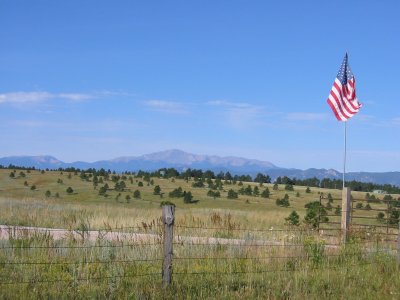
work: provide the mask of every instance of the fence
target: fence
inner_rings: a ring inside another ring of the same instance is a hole
[[[399,227],[400,207],[400,201],[396,200],[362,199],[354,199],[351,197],[350,190],[346,189],[342,199],[323,199],[320,196],[320,205],[322,212],[319,217],[323,221],[320,221],[318,226],[319,230],[327,230],[335,228],[345,230],[344,240],[347,234],[361,234],[378,237],[387,242],[396,242],[400,233]],[[336,208],[335,213],[331,213],[333,209],[328,209],[329,213],[325,213],[328,208]],[[342,201],[340,211],[338,209],[340,206],[337,202]],[[323,202],[328,201],[327,204]],[[324,220],[324,218],[329,218]]]
[[[1,249],[0,266],[4,275],[0,279],[0,285],[33,284],[53,284],[63,282],[71,283],[134,278],[161,278],[164,286],[170,285],[173,281],[173,276],[225,276],[247,274],[259,275],[277,272],[301,272],[306,266],[309,270],[328,269],[334,270],[339,268],[337,264],[331,263],[339,259],[349,261],[346,266],[361,266],[375,263],[371,255],[381,252],[393,254],[397,251],[399,261],[400,238],[397,238],[397,247],[387,247],[391,244],[376,244],[378,233],[372,237],[360,239],[357,243],[364,252],[357,251],[342,253],[343,247],[353,243],[339,238],[341,229],[318,226],[318,230],[296,228],[280,229],[255,229],[247,228],[192,226],[175,224],[175,206],[163,206],[162,222],[153,226],[113,228],[106,228],[104,234],[98,234],[94,241],[88,232],[75,232],[82,240],[84,244],[56,245],[49,236],[49,230],[44,229],[44,237],[37,234],[43,243],[35,246],[30,238],[20,239],[14,231],[22,230],[26,237],[32,236],[23,231],[36,233],[39,229],[9,229],[11,245],[3,245]],[[27,266],[38,268],[33,274],[38,274],[42,271],[61,269],[63,275],[69,274],[61,278],[26,277]],[[88,273],[84,276],[64,271],[67,266],[87,267]],[[103,238],[114,232],[125,236],[104,244],[98,242],[99,236]],[[93,269],[101,269],[101,265],[112,274],[102,275],[99,271],[94,277],[89,271]],[[255,233],[252,238],[232,238],[234,233]],[[316,263],[305,265],[307,261],[316,262],[321,261],[322,257],[326,260],[323,265]],[[196,231],[200,236],[184,235],[188,232]],[[221,264],[226,265],[229,261],[229,268],[220,269]],[[20,270],[19,276],[14,277],[15,270]],[[70,235],[73,239],[77,236],[70,231]],[[202,232],[210,232],[214,235],[206,234],[202,236]],[[195,248],[195,256],[189,251]],[[23,251],[27,251],[33,255],[25,255]],[[53,229],[54,233],[63,229]],[[35,261],[25,257],[35,257]],[[145,232],[138,235],[139,229]],[[385,236],[389,232],[381,232]]]

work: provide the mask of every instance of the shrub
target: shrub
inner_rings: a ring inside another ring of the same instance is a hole
[[[47,198],[51,196],[51,193],[48,189],[45,193],[45,195]]]
[[[66,190],[66,191],[68,194],[72,194],[74,192],[72,188],[70,187],[69,186]]]
[[[307,187],[305,191],[307,193],[311,193],[311,191],[310,187]]]
[[[163,201],[160,203],[160,207],[165,206],[171,205],[175,207],[176,205],[173,203],[169,201]]]
[[[322,262],[324,256],[325,246],[325,242],[320,240],[318,240],[313,237],[309,237],[305,239],[304,244],[304,249],[307,254],[308,258],[315,264],[318,264]]]
[[[30,189],[33,191],[34,190],[36,190],[36,185],[32,185]]]

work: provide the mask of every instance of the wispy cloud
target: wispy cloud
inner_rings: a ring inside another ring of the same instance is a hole
[[[285,119],[291,121],[320,121],[325,120],[329,118],[328,114],[322,113],[316,113],[298,112],[293,112],[295,113],[290,113],[286,114]]]
[[[208,105],[222,108],[225,118],[229,125],[235,128],[239,129],[243,129],[257,125],[261,124],[261,117],[266,116],[265,107],[251,104],[243,102],[234,102],[222,100],[216,100],[214,101],[210,101],[206,103]]]
[[[165,113],[184,114],[189,113],[189,110],[182,104],[177,102],[161,100],[146,100],[148,101],[143,101],[143,104],[150,109],[154,111],[164,112]]]
[[[69,101],[76,102],[82,101],[94,98],[94,95],[89,94],[75,93],[60,93],[38,92],[12,92],[10,93],[6,93],[0,94],[0,104],[31,104],[44,102],[46,101],[60,99]]]

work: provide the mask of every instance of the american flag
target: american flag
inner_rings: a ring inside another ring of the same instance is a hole
[[[355,78],[352,72],[348,63],[348,57],[347,52],[339,70],[333,85],[329,96],[327,101],[332,110],[339,121],[346,121],[357,113],[362,106],[362,104],[358,102],[356,95],[355,86]]]

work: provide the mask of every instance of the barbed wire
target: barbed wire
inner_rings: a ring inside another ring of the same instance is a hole
[[[301,229],[294,228],[286,229],[272,229],[274,228],[268,229],[259,229],[239,228],[234,228],[214,227],[193,226],[179,225],[178,225],[173,226],[177,228],[192,229],[196,229],[213,230],[217,230],[238,231],[243,231],[264,232],[314,232],[318,232],[318,229],[309,229],[311,228]],[[339,229],[327,229],[329,230],[333,230],[337,231]]]
[[[67,233],[80,232],[101,232],[132,233],[136,233],[130,231],[126,232],[120,230],[139,230],[146,231],[153,230],[153,227],[157,227],[159,228],[163,225],[132,226],[114,227],[96,228],[89,228],[85,229],[75,228],[55,228],[39,227],[31,226],[13,225],[7,224],[5,225],[0,225],[2,230],[9,231],[30,231],[47,233],[52,232],[63,232]]]
[[[175,257],[172,259],[177,260],[259,260],[280,259],[300,259],[320,257],[324,258],[337,257],[350,257],[359,256],[363,254],[357,253],[352,253],[350,254],[346,253],[344,254],[331,254],[315,255],[311,255],[305,254],[302,256],[279,256],[257,257]],[[369,255],[380,253],[388,253],[388,251],[386,250],[383,250],[379,251],[375,251],[367,253]],[[392,251],[397,251],[397,249],[392,249],[394,250],[389,250]]]
[[[139,243],[131,244],[109,245],[92,245],[70,246],[6,246],[0,247],[0,250],[7,249],[82,249],[103,248],[119,248],[130,247],[143,246],[147,246],[162,245],[161,241],[155,243]]]
[[[244,271],[222,272],[174,272],[173,275],[227,275],[248,274],[260,274],[264,273],[283,272],[294,272],[312,270],[312,271],[317,270],[328,270],[326,269],[333,270],[343,268],[343,266],[339,266],[331,267],[324,265],[323,268],[298,269],[294,268],[274,269],[259,270],[251,271]],[[352,267],[356,267],[370,265],[374,264],[376,262],[365,262],[367,263],[358,264],[354,264],[346,265],[347,268]]]
[[[161,258],[156,258],[154,259],[138,259],[126,260],[122,260],[90,261],[68,262],[62,262],[58,261],[54,262],[48,262],[32,261],[12,262],[2,261],[1,264],[10,265],[66,265],[93,264],[97,264],[118,263],[125,263],[146,262],[156,262],[164,260]]]
[[[46,280],[28,281],[17,281],[1,282],[0,280],[0,285],[7,285],[24,284],[28,284],[49,283],[69,282],[82,281],[103,280],[107,279],[126,278],[144,277],[160,275],[161,273],[159,272],[157,273],[146,273],[142,274],[122,275],[115,275],[111,276],[93,277],[82,278],[66,279]]]

